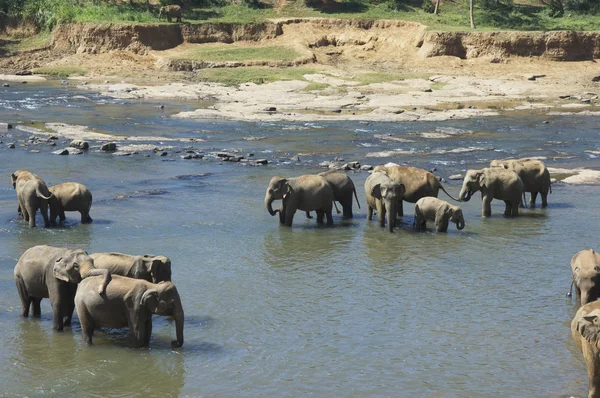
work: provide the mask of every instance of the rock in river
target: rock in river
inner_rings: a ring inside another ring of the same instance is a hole
[[[101,148],[102,151],[108,151],[106,152],[112,151],[116,151],[117,147],[116,143],[112,142],[110,142],[102,145]]]
[[[89,147],[89,143],[86,141],[78,139],[76,139],[72,141],[69,146],[73,148],[76,148],[82,150],[87,150]]]

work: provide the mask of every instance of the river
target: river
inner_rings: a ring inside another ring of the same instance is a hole
[[[0,300],[0,396],[83,396],[330,397],[558,397],[587,394],[587,370],[571,339],[569,325],[576,310],[575,301],[564,297],[571,282],[569,262],[575,252],[599,245],[598,185],[553,184],[548,209],[525,210],[516,220],[502,217],[503,204],[493,201],[491,218],[482,219],[479,194],[463,205],[467,227],[460,232],[451,224],[448,234],[412,231],[412,206],[404,203],[405,217],[393,235],[366,219],[364,184],[369,172],[351,172],[362,207],[351,221],[334,214],[334,227],[321,226],[297,213],[292,228],[283,227],[264,208],[263,198],[270,177],[320,172],[319,163],[337,158],[373,165],[390,161],[430,169],[443,178],[487,165],[491,159],[510,156],[543,156],[551,167],[600,169],[600,161],[590,152],[600,142],[599,117],[548,116],[525,113],[489,118],[430,123],[246,123],[230,121],[191,121],[168,117],[205,103],[115,100],[55,82],[11,86],[0,91],[0,121],[39,126],[41,121],[89,126],[98,131],[161,146],[173,146],[164,157],[149,151],[122,157],[98,151],[99,141],[91,141],[92,149],[81,155],[58,156],[50,153],[70,141],[59,138],[57,147],[42,145],[19,146],[33,134],[16,129],[0,131],[0,175],[5,177],[0,185]],[[84,346],[78,321],[61,333],[53,332],[48,299],[42,302],[42,319],[22,319],[12,268],[26,248],[39,244],[85,248],[89,252],[114,251],[136,254],[164,254],[173,260],[173,279],[181,295],[186,316],[184,348],[171,350],[176,327],[165,318],[155,317],[150,349],[127,349],[127,330],[96,331],[94,348]],[[79,225],[78,213],[67,213],[67,224],[56,229],[30,228],[17,217],[17,202],[8,174],[22,167],[42,176],[49,186],[70,180],[86,184],[94,194],[91,225]],[[270,165],[257,167],[217,160],[209,154],[223,150],[270,160]],[[206,159],[181,160],[187,147],[206,153]],[[461,181],[445,181],[444,187],[457,196]]]

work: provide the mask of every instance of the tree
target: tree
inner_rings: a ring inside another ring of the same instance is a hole
[[[440,2],[440,0],[436,0],[436,2],[434,12],[435,15],[438,15],[438,11]]]
[[[476,28],[475,26],[473,14],[473,0],[469,0],[469,9],[470,21],[471,29],[475,29]]]

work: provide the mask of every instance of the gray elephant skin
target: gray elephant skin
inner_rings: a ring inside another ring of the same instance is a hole
[[[53,313],[53,323],[55,331],[62,331],[65,325],[69,326],[74,308],[74,297],[77,284],[84,278],[96,275],[102,275],[101,283],[98,287],[98,292],[103,293],[111,278],[107,270],[95,270],[92,259],[84,250],[78,249],[74,250],[43,245],[31,247],[20,258],[14,269],[14,276],[17,289],[22,305],[21,314],[24,318],[29,316],[30,305],[33,311],[33,316],[37,317],[41,315],[40,303],[43,298],[49,298]]]
[[[338,202],[342,205],[343,213],[343,218],[353,218],[353,213],[352,208],[353,196],[355,199],[358,207],[360,210],[360,204],[356,192],[355,186],[351,178],[346,173],[335,170],[330,170],[318,174],[326,179],[332,187],[334,195],[334,200]],[[307,217],[309,216],[307,212]]]
[[[600,255],[592,249],[580,251],[573,256],[571,260],[571,267],[573,282],[575,288],[577,301],[582,305],[600,299]]]
[[[159,19],[160,19],[164,16],[166,16],[168,22],[172,22],[171,18],[175,17],[176,18],[176,22],[182,22],[182,10],[180,6],[176,5],[168,5],[160,8],[159,13]]]
[[[384,228],[387,213],[387,219],[388,229],[391,233],[396,224],[396,215],[405,192],[405,188],[403,184],[399,184],[394,181],[384,172],[374,172],[365,180],[365,188],[366,200],[368,208],[367,219],[372,221],[373,210],[377,211],[380,226]]]
[[[446,193],[451,199],[455,200],[445,189],[437,178],[432,173],[425,170],[414,167],[407,166],[391,165],[384,165],[376,166],[373,171],[378,171],[386,173],[394,182],[405,186],[405,193],[398,206],[398,215],[403,217],[403,212],[402,201],[406,201],[411,203],[415,203],[423,197],[430,196],[437,197],[440,189]]]
[[[530,192],[529,208],[534,208],[538,193],[540,194],[542,202],[541,207],[543,208],[547,207],[547,195],[552,192],[551,187],[551,181],[550,174],[544,163],[536,159],[522,158],[520,159],[500,159],[491,161],[490,167],[501,167],[516,172],[522,180],[524,184],[524,192]]]
[[[579,308],[571,323],[571,333],[576,346],[580,352],[582,352],[585,360],[588,374],[588,398],[600,398],[600,392],[600,301],[593,301]]]
[[[184,313],[179,294],[174,284],[170,282],[163,282],[155,284],[142,280],[115,275],[108,286],[104,295],[100,295],[97,291],[102,282],[101,278],[88,278],[80,283],[75,298],[77,313],[81,324],[84,341],[91,346],[94,329],[102,327],[111,328],[120,328],[129,327],[129,334],[131,343],[134,348],[149,346],[152,329],[152,315],[173,316],[176,324],[176,339],[171,342],[171,347],[182,347],[184,340],[183,332],[184,324]]]
[[[132,255],[112,252],[110,253],[94,253],[90,255],[93,258],[95,266],[100,269],[106,269],[113,275],[119,275],[137,279],[142,279],[154,283],[158,283],[164,281],[171,281],[171,263],[170,259],[164,256],[138,255]]]
[[[55,225],[56,218],[59,217],[61,222],[66,220],[65,211],[78,211],[81,216],[81,224],[89,223],[93,221],[89,214],[92,203],[92,194],[86,186],[82,184],[74,182],[67,182],[50,187],[49,191],[53,194],[49,201],[50,213],[50,222]]]
[[[505,203],[505,216],[519,216],[519,207],[524,188],[523,183],[519,176],[513,171],[498,167],[476,170],[468,170],[464,178],[462,188],[459,195],[459,199],[466,202],[469,201],[473,193],[478,191],[482,191],[482,216],[487,217],[491,215],[491,203],[493,199],[503,200]]]
[[[38,176],[26,170],[17,170],[11,174],[12,187],[16,190],[18,202],[18,208],[21,212],[25,220],[29,222],[29,227],[36,227],[35,216],[38,208],[44,220],[45,227],[50,227],[48,215],[48,202],[51,197],[51,194],[44,180]]]
[[[433,197],[425,197],[418,200],[415,206],[415,224],[417,229],[426,230],[426,221],[434,221],[437,232],[447,232],[450,221],[456,224],[458,230],[462,230],[465,226],[464,216],[461,208],[440,199]]]
[[[329,225],[333,224],[332,210],[334,197],[333,189],[328,182],[323,176],[315,175],[305,175],[293,178],[284,178],[277,176],[272,177],[267,188],[264,203],[270,215],[275,216],[278,212],[280,215],[280,223],[285,224],[287,226],[292,226],[294,214],[298,210],[307,212],[316,211],[317,215],[317,223],[322,224],[325,216]],[[275,200],[282,200],[282,206],[277,210],[272,210],[272,202]]]

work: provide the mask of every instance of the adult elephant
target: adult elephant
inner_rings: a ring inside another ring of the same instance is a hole
[[[101,278],[89,278],[81,282],[77,290],[75,301],[84,339],[88,345],[92,345],[93,330],[100,327],[115,328],[129,327],[129,334],[133,348],[149,346],[152,329],[152,315],[173,316],[176,324],[176,339],[171,342],[172,347],[182,347],[184,340],[183,332],[184,324],[184,313],[179,294],[174,284],[170,282],[162,282],[157,285],[144,280],[136,279],[115,275],[106,290],[105,295],[99,295],[97,291],[102,282]]]
[[[40,303],[43,298],[49,298],[53,313],[54,330],[62,331],[65,325],[69,326],[74,308],[74,297],[77,283],[86,277],[99,275],[101,283],[98,285],[97,292],[103,294],[108,284],[111,280],[111,276],[107,270],[95,269],[93,260],[84,250],[78,249],[74,250],[49,246],[40,245],[28,249],[20,258],[14,269],[14,276],[18,293],[22,304],[21,315],[28,318],[30,306],[33,308],[33,317],[39,317],[41,313]]]
[[[583,354],[586,364],[588,375],[588,398],[596,398],[600,397],[600,307],[600,301],[594,301],[580,307],[571,323],[571,333],[577,347]]]
[[[365,180],[365,188],[366,200],[368,207],[367,219],[372,221],[373,210],[377,211],[380,226],[384,228],[386,213],[387,213],[388,230],[392,233],[396,223],[397,208],[405,193],[405,189],[404,185],[396,183],[384,172],[374,172]]]
[[[270,215],[275,216],[279,211],[280,215],[280,222],[288,226],[292,225],[294,215],[297,210],[306,211],[304,212],[317,211],[317,223],[322,223],[326,215],[328,225],[333,224],[332,210],[334,197],[333,189],[328,182],[323,176],[315,175],[304,175],[293,178],[284,178],[277,176],[272,177],[267,188],[264,203]],[[277,210],[272,210],[272,201],[282,199],[282,206]]]
[[[575,288],[577,301],[582,305],[592,301],[597,301],[600,297],[600,255],[592,249],[580,251],[573,256],[571,260],[571,267],[573,282]]]
[[[450,220],[456,224],[458,230],[462,230],[465,226],[464,216],[462,210],[459,206],[452,205],[447,202],[434,197],[425,197],[418,200],[415,206],[415,224],[418,229],[426,229],[426,221],[435,221],[436,232],[447,232]]]
[[[159,13],[159,19],[160,19],[164,16],[166,16],[168,22],[171,22],[171,20],[174,16],[176,18],[176,22],[182,22],[182,10],[180,6],[178,5],[168,5],[160,8]]]
[[[113,275],[119,275],[137,279],[142,279],[154,283],[158,283],[164,281],[171,281],[171,263],[170,259],[164,256],[156,256],[146,255],[142,256],[111,252],[109,253],[94,253],[90,255],[94,261],[96,268],[106,269]]]
[[[524,185],[524,192],[530,192],[529,208],[534,208],[538,193],[540,193],[543,208],[547,207],[547,199],[548,193],[551,193],[551,183],[550,174],[544,163],[540,160],[527,158],[519,159],[499,159],[490,161],[490,167],[501,167],[516,172],[522,180]]]
[[[468,170],[464,178],[463,184],[459,196],[460,200],[465,201],[469,201],[473,193],[478,191],[482,191],[482,216],[486,217],[491,215],[491,200],[496,199],[505,201],[505,216],[519,216],[519,206],[524,187],[522,181],[518,175],[513,171],[500,168],[486,168],[478,170]]]
[[[444,188],[436,177],[432,173],[425,170],[409,166],[402,166],[389,164],[385,165],[376,166],[373,171],[378,171],[386,173],[394,182],[405,186],[405,192],[403,197],[400,201],[398,208],[398,215],[403,217],[403,212],[402,201],[406,201],[411,203],[415,203],[423,197],[432,196],[437,197],[440,189],[446,193],[451,199],[455,200]]]
[[[329,170],[318,174],[326,179],[332,187],[334,195],[334,200],[338,202],[342,205],[344,218],[353,218],[352,203],[354,197],[360,210],[360,206],[356,192],[355,186],[351,178],[346,173],[335,170]],[[307,218],[312,218],[309,211],[306,214]]]
[[[18,202],[18,208],[21,212],[25,220],[29,222],[29,227],[36,227],[35,216],[38,208],[44,220],[45,227],[49,227],[50,223],[48,217],[48,200],[51,199],[51,194],[44,180],[38,176],[26,170],[17,170],[11,174],[12,187],[16,190]]]
[[[89,214],[92,203],[92,195],[88,188],[82,184],[74,182],[67,182],[48,188],[52,195],[49,201],[50,213],[50,222],[55,225],[56,218],[59,217],[62,223],[66,218],[65,211],[78,211],[81,216],[81,223],[85,224],[93,221]]]

